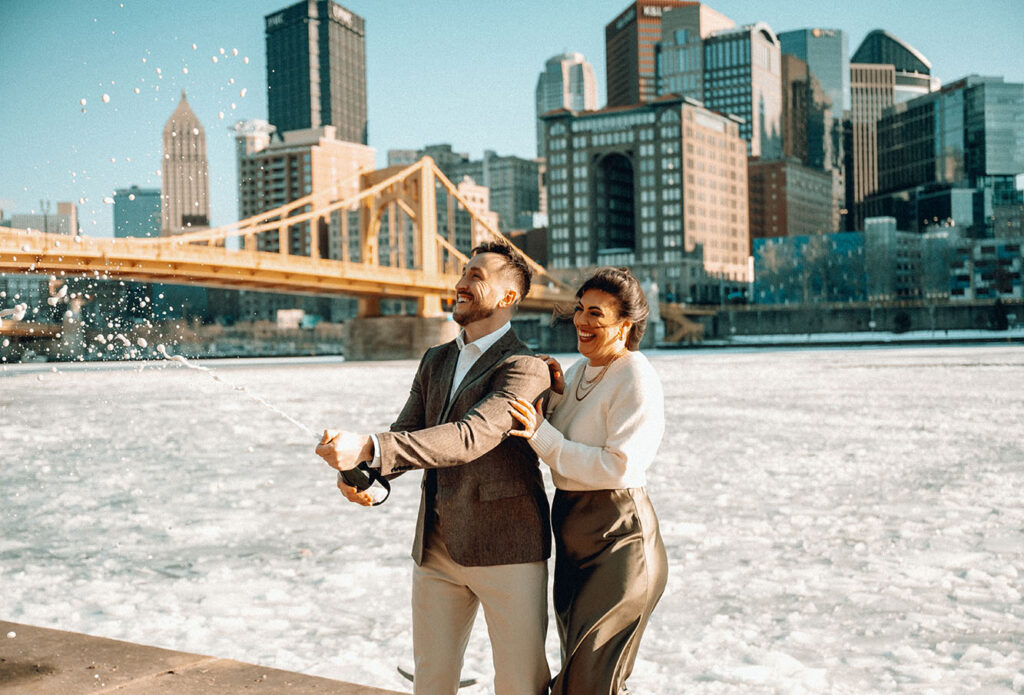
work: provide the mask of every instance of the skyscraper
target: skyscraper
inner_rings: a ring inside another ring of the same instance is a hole
[[[850,214],[847,219],[847,229],[860,229],[865,217],[863,201],[878,190],[877,123],[884,110],[894,103],[904,102],[929,92],[931,88],[930,63],[916,49],[889,33],[879,29],[869,33],[853,56],[850,66],[850,84],[851,96],[849,149],[847,153],[846,198]]]
[[[893,101],[898,104],[924,94],[937,88],[931,76],[931,64],[922,54],[906,42],[883,30],[877,28],[867,35],[851,59],[851,63],[882,65],[892,65],[895,73],[895,80],[893,88]]]
[[[546,61],[544,70],[539,75],[536,88],[537,144],[538,157],[545,158],[544,135],[544,125],[539,116],[554,109],[565,108],[576,111],[597,110],[597,87],[592,65],[586,61],[581,53],[567,53],[554,56]]]
[[[813,28],[787,31],[777,34],[783,53],[795,56],[806,63],[809,71],[818,81],[830,101],[834,121],[838,122],[842,118],[844,109],[849,108],[849,65],[847,35],[842,30],[834,29]]]
[[[781,117],[782,104],[781,85],[781,50],[775,34],[766,23],[759,23],[716,32],[704,39],[704,103],[709,109],[741,116],[744,120],[739,133],[748,143],[748,156],[774,159],[782,156]]]
[[[338,139],[367,144],[367,106],[365,40],[365,20],[332,0],[304,0],[265,17],[268,104],[269,120],[280,132],[334,126]]]
[[[162,215],[161,236],[175,235],[191,229],[208,226],[210,214],[208,168],[204,130],[199,120],[190,108],[183,89],[179,104],[166,123],[163,130],[162,192],[161,201]]]
[[[662,16],[667,9],[699,4],[677,0],[636,0],[605,27],[607,99],[607,107],[634,105],[652,100],[656,95],[656,69],[655,46],[661,38],[661,26]]]
[[[701,3],[689,3],[682,7],[670,9],[662,14],[661,40],[656,47],[657,94],[661,95],[670,93],[704,101],[704,62],[703,39],[718,31],[730,30],[736,26],[733,20]]]
[[[685,6],[666,10],[661,19],[661,40],[656,47],[657,60],[656,83],[658,95],[674,94],[700,100],[711,110],[741,116],[745,121],[740,128],[741,135],[748,143],[748,155],[776,159],[782,155],[781,120],[782,101],[781,88],[781,55],[778,40],[770,27],[762,22],[737,28],[731,19],[699,3],[685,3]]]
[[[157,189],[144,189],[134,185],[129,188],[116,189],[114,198],[113,213],[115,238],[136,237],[157,237],[161,235],[161,191]]]
[[[1004,82],[1002,78],[972,75],[945,85],[942,89],[887,108],[878,123],[878,193],[865,201],[865,214],[873,216],[882,214],[896,217],[901,229],[922,232],[936,225],[953,225],[976,237],[989,236],[996,208],[1021,206],[1022,195],[1015,185],[1015,178],[1024,171],[1024,84]]]

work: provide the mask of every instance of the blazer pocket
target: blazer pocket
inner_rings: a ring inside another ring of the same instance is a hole
[[[490,501],[507,498],[520,496],[529,494],[530,488],[525,482],[517,480],[506,480],[504,481],[495,481],[481,484],[479,488],[479,497],[481,501]]]

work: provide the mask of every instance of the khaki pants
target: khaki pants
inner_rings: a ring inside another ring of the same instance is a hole
[[[482,605],[490,639],[495,673],[494,695],[541,695],[547,692],[550,675],[544,648],[547,623],[547,563],[539,562],[467,568],[454,562],[442,542],[434,539],[425,550],[422,565],[414,568],[412,596],[415,669],[414,695],[456,695],[465,652],[478,605]]]

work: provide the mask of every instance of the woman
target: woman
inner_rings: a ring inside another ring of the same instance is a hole
[[[556,360],[546,357],[553,378],[547,420],[540,400],[534,405],[522,400],[515,401],[512,415],[525,427],[509,434],[525,437],[551,471],[556,490],[551,512],[556,544],[554,602],[562,649],[562,669],[552,684],[551,695],[613,695],[624,691],[646,624],[666,585],[667,558],[653,507],[645,491],[645,471],[654,458],[664,431],[663,394],[659,378],[649,361],[637,350],[646,326],[649,309],[639,282],[626,269],[604,268],[595,272],[579,289],[573,316],[581,358],[564,375]]]

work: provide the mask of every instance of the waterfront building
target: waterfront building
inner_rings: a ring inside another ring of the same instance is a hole
[[[657,96],[657,86],[655,46],[661,39],[661,20],[667,10],[693,4],[676,0],[636,0],[605,26],[607,107],[628,106],[649,101]]]
[[[206,150],[205,133],[201,123],[192,110],[183,89],[179,104],[165,124],[162,135],[163,152],[161,186],[161,233],[164,237],[209,226],[210,213],[209,198],[209,176]]]
[[[647,104],[580,113],[565,110],[544,115],[548,145],[549,208],[548,259],[550,269],[587,268],[604,265],[628,265],[641,277],[655,278],[662,290],[680,297],[692,296],[691,289],[710,274],[739,291],[749,282],[746,147],[740,135],[740,119],[712,111],[691,98],[667,96]]]
[[[114,196],[113,213],[115,238],[136,237],[159,237],[161,233],[161,190],[153,188],[141,188],[135,184],[127,188],[117,189]]]
[[[863,201],[878,190],[877,124],[885,109],[893,105],[928,93],[933,87],[930,63],[921,53],[905,42],[882,30],[875,30],[869,33],[853,56],[850,65],[850,112],[846,180],[846,200],[850,213],[847,218],[847,226],[854,229],[861,226],[867,213],[863,208]]]
[[[597,109],[597,87],[593,67],[580,52],[567,52],[552,57],[546,61],[544,69],[538,77],[535,96],[537,124],[537,157],[542,158],[546,157],[543,137],[544,133],[544,126],[540,116],[549,111],[564,108],[575,111],[588,111]]]
[[[953,285],[951,294],[954,299],[972,300],[979,299],[1010,299],[1019,301],[1024,298],[1024,247],[1020,237],[1011,239],[961,240],[956,246],[952,265]]]
[[[897,219],[890,217],[872,217],[866,219],[864,227],[865,261],[868,278],[867,292],[869,300],[889,301],[898,300],[913,300],[921,298],[921,236],[897,229]]]
[[[314,129],[333,125],[337,139],[364,144],[368,143],[365,41],[365,20],[332,0],[303,0],[265,17],[268,120],[281,132]]]
[[[758,304],[805,304],[867,301],[867,279],[865,261],[864,236],[862,232],[840,232],[836,233],[781,237],[766,237],[753,240],[754,281],[751,302]]]
[[[902,228],[921,232],[932,226],[954,224],[971,237],[992,237],[996,209],[1018,209],[1024,201],[1016,183],[1017,176],[1024,172],[1024,84],[1004,82],[1003,78],[972,75],[946,85],[939,90],[886,108],[878,122],[878,193],[864,201],[866,213],[894,215]]]
[[[819,169],[805,166],[795,159],[777,160],[752,159],[748,162],[750,235],[752,241],[759,238],[785,236],[799,236],[828,233],[834,231],[832,212],[833,195],[832,178],[830,174]]]
[[[949,297],[948,265],[941,267],[942,249],[950,248],[948,239],[934,238],[930,249],[931,275],[925,272],[923,261],[924,240],[921,235],[897,230],[895,218],[868,218],[863,231],[758,239],[754,241],[754,281],[753,302],[764,304],[801,304],[876,301],[884,302],[916,300],[924,296],[928,277],[933,277],[935,269],[946,272],[946,288],[944,296]]]

